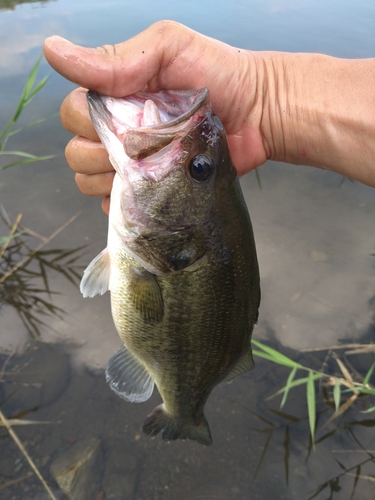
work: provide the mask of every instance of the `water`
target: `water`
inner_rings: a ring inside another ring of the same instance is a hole
[[[360,413],[361,405],[351,409],[340,421],[319,431],[315,451],[311,451],[303,387],[292,391],[282,414],[278,413],[280,399],[265,400],[285,383],[289,371],[256,358],[256,371],[215,389],[206,407],[215,444],[208,449],[192,442],[165,443],[145,437],[139,430],[144,419],[160,399],[156,393],[146,404],[132,405],[121,401],[107,389],[101,369],[120,343],[110,315],[108,296],[87,300],[82,299],[78,290],[57,274],[51,274],[51,288],[62,293],[53,302],[67,312],[63,319],[51,318],[42,338],[61,342],[56,352],[68,351],[73,370],[60,397],[47,404],[26,390],[17,407],[8,407],[8,417],[21,412],[24,418],[62,423],[16,429],[47,480],[56,489],[48,468],[55,458],[84,436],[99,437],[104,457],[98,491],[109,495],[108,484],[122,485],[123,498],[140,499],[306,499],[340,499],[374,499],[375,445],[373,416]],[[374,230],[375,190],[344,180],[334,173],[270,162],[259,169],[262,186],[260,190],[253,172],[241,180],[253,222],[261,270],[262,302],[255,339],[272,341],[279,349],[325,347],[342,342],[369,342],[374,340]],[[236,46],[255,49],[321,52],[342,57],[374,57],[375,37],[375,4],[371,1],[284,1],[280,0],[220,2],[114,1],[94,5],[92,1],[59,1],[25,4],[0,12],[0,129],[13,111],[27,75],[38,56],[45,37],[55,33],[87,46],[118,42],[132,36],[159,18],[173,19]],[[13,221],[22,212],[24,225],[47,237],[79,211],[80,215],[53,240],[53,247],[72,248],[87,244],[86,264],[105,246],[107,219],[101,212],[98,200],[88,199],[79,193],[62,154],[70,135],[63,130],[57,118],[53,119],[15,137],[9,147],[39,154],[56,154],[54,160],[0,172],[0,201]],[[22,124],[55,112],[73,85],[52,73],[48,85],[24,113]],[[28,473],[28,466],[4,430],[0,436],[0,485]],[[16,350],[28,338],[24,327],[12,308],[1,308],[0,348]],[[44,491],[35,478],[29,478],[0,491],[1,499],[43,499]],[[323,364],[326,353],[313,356],[286,353],[318,369]],[[375,356],[349,358],[362,374],[369,368]],[[321,401],[318,406],[320,422],[326,420],[333,410]],[[56,367],[61,367],[62,356],[51,354]],[[40,74],[51,73],[44,62]],[[115,460],[119,470],[109,469]]]

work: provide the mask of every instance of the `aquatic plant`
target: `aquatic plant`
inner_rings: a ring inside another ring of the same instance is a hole
[[[25,108],[39,91],[46,85],[49,76],[46,76],[36,83],[35,82],[42,56],[41,55],[32,69],[28,77],[15,111],[13,115],[0,132],[0,160],[4,155],[17,157],[19,158],[4,165],[0,166],[0,171],[12,167],[38,161],[46,160],[55,157],[52,155],[38,156],[22,151],[9,151],[5,149],[9,138],[19,133],[26,128],[31,127],[46,121],[49,117],[39,119],[30,123],[26,127],[16,129],[14,128],[22,113]]]
[[[314,444],[316,427],[316,397],[315,382],[319,380],[324,388],[332,389],[332,399],[334,403],[335,410],[325,425],[329,423],[349,409],[358,398],[363,395],[370,395],[375,396],[375,387],[369,383],[373,374],[375,366],[375,361],[361,381],[356,381],[350,372],[350,370],[334,351],[331,356],[335,359],[342,376],[336,376],[325,373],[323,370],[319,371],[303,365],[288,357],[267,345],[255,340],[252,340],[253,345],[259,349],[253,349],[254,355],[268,360],[279,365],[285,366],[291,369],[288,377],[285,386],[278,390],[271,398],[282,394],[282,399],[280,405],[282,409],[287,400],[289,392],[292,388],[303,385],[306,385],[306,397],[310,430],[312,441]],[[360,344],[352,344],[347,346],[336,346],[336,348],[348,348],[347,354],[354,354],[370,352],[375,352],[375,344],[362,345]],[[307,375],[296,379],[297,371],[307,372]],[[367,413],[375,412],[375,405],[362,412]],[[342,402],[346,395],[349,398]]]
[[[41,335],[40,327],[46,324],[40,318],[50,315],[60,316],[64,311],[52,303],[51,298],[56,292],[52,291],[49,284],[49,271],[57,272],[74,284],[79,281],[80,277],[76,263],[81,254],[82,247],[74,249],[43,249],[54,237],[76,218],[78,214],[72,217],[48,237],[41,236],[20,224],[22,214],[18,215],[12,224],[4,208],[0,205],[0,220],[8,230],[8,234],[0,236],[0,305],[5,304],[13,306],[31,337],[37,337]],[[14,151],[6,150],[6,146],[10,138],[25,129],[43,122],[49,118],[41,118],[29,124],[25,127],[16,129],[15,127],[24,109],[43,88],[47,82],[47,76],[36,82],[37,74],[41,60],[41,55],[31,71],[28,77],[15,111],[13,115],[0,132],[0,160],[7,155],[16,158],[0,166],[0,171],[13,167],[53,158],[53,155],[40,156],[21,151]],[[34,249],[28,244],[31,238],[36,238],[41,241]]]
[[[81,255],[82,247],[74,249],[42,249],[48,242],[77,217],[75,216],[47,238],[41,237],[42,243],[32,250],[26,240],[30,235],[26,230],[15,233],[14,231],[17,226],[17,221],[12,226],[9,234],[0,250],[0,302],[12,306],[18,314],[30,336],[34,338],[41,335],[40,327],[46,326],[45,322],[40,318],[52,315],[60,317],[65,311],[52,303],[51,296],[57,293],[51,290],[49,282],[49,272],[53,271],[58,273],[74,284],[79,283],[80,275],[76,262]]]

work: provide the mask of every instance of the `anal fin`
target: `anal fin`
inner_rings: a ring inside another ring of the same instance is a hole
[[[154,382],[144,365],[129,351],[124,344],[110,359],[107,365],[106,372],[106,380],[109,384],[111,389],[120,397],[130,402],[143,402],[149,399],[152,394],[154,386]]]

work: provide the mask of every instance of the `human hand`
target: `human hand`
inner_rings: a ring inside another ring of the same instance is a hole
[[[169,21],[162,21],[154,24],[135,37],[114,46],[105,46],[93,49],[77,46],[59,37],[51,37],[46,40],[44,46],[45,57],[52,67],[66,78],[82,86],[67,96],[61,107],[61,117],[64,127],[76,135],[66,147],[66,158],[71,168],[76,172],[76,183],[83,193],[93,196],[105,196],[102,207],[107,214],[109,207],[109,198],[114,172],[104,149],[90,121],[85,94],[87,88],[114,97],[120,97],[145,89],[152,92],[164,89],[184,89],[208,87],[214,112],[219,116],[226,130],[233,162],[240,176],[265,162],[267,158],[260,129],[262,115],[261,93],[257,92],[259,73],[250,70],[254,65],[256,55],[230,46],[200,34],[180,24]]]

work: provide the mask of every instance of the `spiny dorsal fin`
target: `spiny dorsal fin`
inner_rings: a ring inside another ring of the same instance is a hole
[[[143,402],[147,400],[151,397],[154,387],[154,383],[150,375],[144,365],[123,345],[110,359],[107,365],[106,372],[106,380],[109,384],[111,389],[120,397],[130,402]]]
[[[84,297],[93,297],[99,294],[103,294],[109,289],[110,265],[110,260],[107,248],[105,248],[97,257],[96,256],[85,270],[80,285],[80,291]]]

